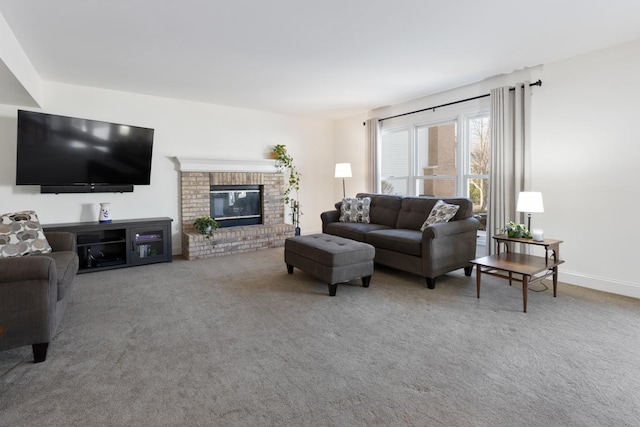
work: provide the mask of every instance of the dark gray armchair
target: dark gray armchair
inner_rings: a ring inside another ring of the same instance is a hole
[[[28,345],[32,346],[35,364],[45,360],[49,343],[53,338],[70,298],[79,264],[74,234],[65,232],[45,232],[46,237],[53,250],[50,254],[25,256],[9,258],[0,258],[0,325],[6,326],[6,332],[0,339],[0,351]]]

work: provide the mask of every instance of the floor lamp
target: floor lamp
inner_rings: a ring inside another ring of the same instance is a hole
[[[337,163],[335,167],[335,175],[334,173],[335,178],[343,178],[343,198],[346,197],[346,193],[345,178],[349,178],[352,177],[351,167],[351,163]]]

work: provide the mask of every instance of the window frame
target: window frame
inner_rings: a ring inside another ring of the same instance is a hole
[[[456,141],[455,154],[456,170],[455,197],[469,197],[467,181],[471,175],[470,158],[471,150],[468,125],[468,120],[480,116],[490,116],[490,100],[484,98],[429,111],[423,112],[384,121],[380,124],[379,152],[382,152],[382,145],[385,134],[389,132],[409,131],[409,176],[407,180],[407,194],[417,195],[416,186],[416,180],[426,178],[421,172],[418,176],[419,160],[417,154],[417,129],[421,127],[428,127],[446,124],[452,122],[456,124]],[[377,176],[377,188],[382,188],[382,182],[385,177],[382,174],[382,163],[385,159],[381,159],[380,172]],[[450,175],[432,178],[434,179],[449,179]]]

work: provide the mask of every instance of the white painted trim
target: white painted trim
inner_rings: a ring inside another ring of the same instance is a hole
[[[179,164],[179,170],[185,172],[254,172],[273,173],[277,172],[275,165],[275,160],[236,160],[214,159],[191,158],[175,157]]]
[[[640,285],[632,283],[615,281],[600,277],[589,276],[574,272],[569,272],[563,271],[560,267],[559,276],[559,281],[569,284],[597,290],[610,293],[631,297],[640,299]]]

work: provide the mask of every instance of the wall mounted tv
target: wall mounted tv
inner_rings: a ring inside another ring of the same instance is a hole
[[[134,185],[150,185],[150,178],[154,129],[28,111],[18,110],[17,129],[17,152],[16,185],[41,185],[41,193],[131,192]]]

